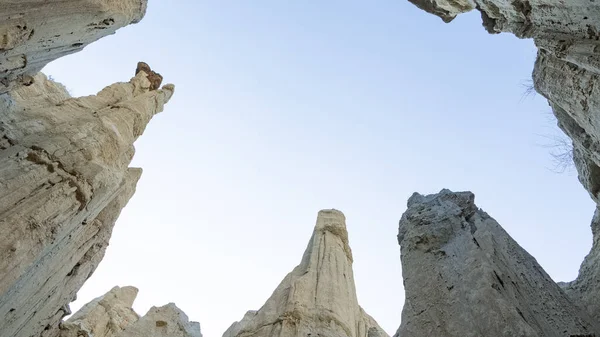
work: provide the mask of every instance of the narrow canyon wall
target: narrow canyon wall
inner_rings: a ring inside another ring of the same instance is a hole
[[[389,337],[359,305],[357,299],[352,267],[352,252],[349,245],[344,215],[336,210],[321,210],[318,215],[316,226],[300,264],[286,276],[264,305],[257,311],[248,311],[241,321],[235,323],[224,333],[223,337],[304,337],[308,336],[347,337]]]

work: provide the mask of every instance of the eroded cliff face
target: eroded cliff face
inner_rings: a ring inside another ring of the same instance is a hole
[[[259,311],[249,311],[240,322],[236,322],[224,333],[223,337],[297,337],[316,336],[339,337],[384,337],[388,336],[368,314],[358,305],[352,269],[352,254],[349,244],[344,215],[336,210],[323,210],[318,213],[317,223],[301,262],[292,272],[287,275]]]
[[[26,1],[0,0],[0,95],[19,85],[30,85],[33,77],[49,62],[60,57],[79,51],[87,45],[105,36],[112,34],[118,29],[132,23],[136,23],[142,19],[146,10],[147,0],[32,0]]]
[[[169,84],[158,90],[150,90],[151,84],[146,73],[141,71],[130,82],[113,84],[94,96],[70,98],[64,87],[47,79],[43,74],[35,75],[31,86],[23,86],[0,98],[0,257],[0,311],[4,318],[0,323],[1,336],[56,336],[58,325],[62,317],[69,312],[68,305],[84,282],[92,273],[104,255],[115,222],[120,212],[134,192],[142,170],[128,167],[134,153],[133,143],[143,132],[150,119],[160,111],[173,94],[174,87]]]
[[[510,1],[492,0],[409,0],[420,8],[449,22],[458,15],[475,9],[480,12],[485,29],[491,33],[509,32],[521,38],[533,38],[538,49],[538,53],[533,72],[534,88],[548,100],[560,128],[571,138],[573,145],[573,156],[579,179],[594,201],[600,206],[600,4],[595,1],[583,0],[565,1],[543,0],[514,0]],[[600,307],[597,303],[600,298],[600,253],[598,221],[598,210],[591,224],[594,237],[594,245],[581,267],[579,276],[575,281],[562,285],[571,299],[596,319],[600,318]]]
[[[408,201],[408,208],[401,218],[398,239],[401,246],[402,266],[406,299],[402,314],[402,322],[396,336],[407,337],[451,336],[472,337],[511,337],[518,336],[537,337],[592,336],[599,333],[598,322],[578,306],[581,302],[571,300],[544,271],[541,266],[502,229],[498,223],[474,204],[474,195],[469,192],[454,193],[443,189],[439,194],[423,196],[415,193]]]
[[[152,307],[144,317],[139,317],[132,308],[133,303],[139,291],[133,287],[115,287],[106,294],[94,300],[87,304],[60,326],[60,337],[79,337],[83,336],[98,337],[202,337],[199,322],[190,322],[186,315],[172,303],[159,307]]]

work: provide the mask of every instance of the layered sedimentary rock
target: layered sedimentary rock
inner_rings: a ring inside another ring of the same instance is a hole
[[[199,323],[190,321],[186,315],[172,303],[159,307],[152,307],[146,315],[140,318],[131,307],[139,291],[133,287],[114,287],[111,291],[87,304],[70,318],[61,325],[60,337],[78,337],[82,336],[107,337],[202,337]]]
[[[147,0],[32,0],[26,1],[0,0],[0,94],[5,92],[20,84],[31,85],[32,77],[49,62],[62,56],[79,51],[87,45],[105,36],[112,34],[118,29],[131,23],[135,23],[142,19],[146,10]]]
[[[409,337],[443,336],[447,337],[514,336],[540,337],[589,336],[600,333],[597,322],[568,297],[544,271],[541,266],[502,229],[498,223],[474,204],[474,195],[469,192],[454,193],[443,189],[439,194],[423,196],[415,193],[408,201],[408,208],[401,218],[398,239],[401,246],[402,266],[406,296],[401,325],[396,336]]]
[[[156,113],[160,112],[173,93],[174,87],[169,84],[158,90],[150,90],[151,83],[146,72],[140,71],[130,82],[113,84],[94,96],[71,98],[63,86],[48,80],[42,73],[34,76],[31,86],[23,86],[5,95],[0,95],[0,257],[0,312],[3,318],[0,322],[0,336],[56,336],[61,318],[69,312],[68,305],[84,282],[92,273],[104,255],[114,224],[120,212],[134,192],[142,170],[128,167],[134,153],[133,143],[143,132],[147,124]]]
[[[300,264],[286,276],[264,305],[257,311],[248,311],[241,321],[235,323],[224,333],[223,337],[304,337],[308,336],[347,337],[384,337],[388,336],[368,314],[358,305],[355,288],[352,266],[353,259],[349,244],[344,215],[336,210],[323,210],[319,212],[314,231]]]

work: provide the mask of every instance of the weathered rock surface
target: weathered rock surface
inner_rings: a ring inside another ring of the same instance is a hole
[[[576,305],[544,271],[539,264],[504,231],[498,223],[474,204],[474,195],[469,192],[454,193],[443,189],[439,194],[423,196],[415,193],[408,201],[408,208],[401,218],[398,239],[401,246],[402,266],[406,296],[401,325],[396,335],[404,337],[453,336],[459,337],[534,336],[544,337],[582,335],[589,336],[600,331],[589,315]]]
[[[113,287],[108,293],[101,297],[95,299],[83,307],[66,321],[61,324],[60,331],[60,337],[76,337],[83,336],[106,337],[112,337],[122,332],[129,326],[138,321],[139,317],[132,308],[133,304],[139,290],[133,287]]]
[[[80,310],[61,325],[60,337],[78,337],[82,336],[99,337],[202,337],[199,323],[190,321],[186,315],[172,303],[159,307],[152,307],[146,315],[140,318],[131,307],[139,290],[133,287],[114,287],[111,291],[87,304]]]
[[[361,337],[383,337],[388,336],[369,315],[364,312],[357,301],[352,266],[352,254],[349,244],[344,215],[336,210],[323,210],[319,212],[315,229],[300,264],[286,276],[264,305],[257,311],[248,311],[241,321],[235,323],[224,333],[223,337],[290,337],[294,336]]]
[[[32,77],[51,61],[63,56],[79,51],[87,45],[105,36],[112,34],[118,29],[129,24],[138,22],[144,16],[148,0],[30,0],[26,1],[0,0],[0,94],[5,92],[20,84],[30,85]]]
[[[600,231],[600,210],[597,209],[592,220],[593,246],[590,253],[584,260],[580,268],[579,274],[577,279],[569,283],[564,283],[560,284],[563,289],[572,300],[586,310],[589,315],[593,317],[596,322],[600,322]]]
[[[481,14],[483,25],[489,33],[510,32],[521,38],[533,38],[538,49],[533,75],[535,89],[549,101],[560,128],[571,138],[573,145],[573,159],[578,172],[579,179],[594,201],[600,206],[600,2],[584,0],[563,1],[547,0],[513,0],[509,1],[495,0],[409,0],[421,9],[436,15],[448,22],[461,13],[477,9]],[[600,264],[600,246],[598,242],[598,214],[595,214],[592,226],[594,233],[594,245],[581,267],[580,274],[576,280],[564,286],[569,296],[597,319],[600,315],[597,304],[600,297],[600,280],[598,276]]]
[[[60,319],[69,312],[68,305],[84,282],[92,273],[104,255],[114,224],[120,212],[134,192],[142,170],[128,167],[134,153],[133,143],[143,132],[147,124],[156,113],[160,112],[173,93],[174,87],[168,84],[161,89],[152,91],[146,73],[142,71],[129,82],[113,84],[94,96],[70,98],[64,87],[47,79],[43,74],[36,75],[31,86],[23,86],[6,95],[0,95],[0,257],[0,312],[3,318],[0,322],[0,335],[15,337],[26,336],[57,336]]]

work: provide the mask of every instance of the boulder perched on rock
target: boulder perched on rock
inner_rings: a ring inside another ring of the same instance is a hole
[[[338,210],[323,210],[318,213],[317,223],[301,262],[292,272],[287,275],[259,311],[248,311],[241,321],[235,323],[224,333],[223,337],[304,337],[308,336],[337,337],[384,337],[388,336],[368,314],[358,305],[352,269],[352,252],[349,245],[344,215]]]
[[[600,333],[596,321],[567,296],[534,259],[508,235],[495,220],[476,206],[472,192],[454,192],[443,190],[438,194],[424,196],[415,193],[408,201],[408,208],[401,218],[398,239],[401,246],[401,258],[406,296],[401,325],[396,335],[402,337],[427,337],[431,336],[458,337],[511,337],[515,336],[536,337],[590,336]]]

